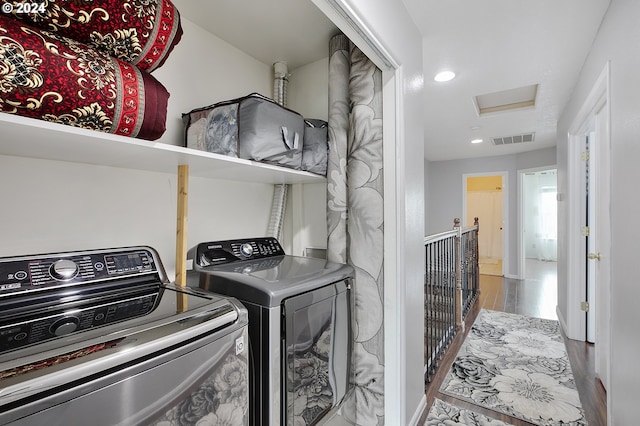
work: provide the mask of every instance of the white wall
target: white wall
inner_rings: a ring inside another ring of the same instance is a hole
[[[610,61],[611,155],[610,205],[611,223],[611,303],[610,307],[611,317],[610,385],[607,394],[609,411],[612,417],[611,425],[629,425],[638,423],[638,384],[640,380],[640,368],[636,368],[640,345],[638,326],[640,322],[640,311],[637,307],[640,296],[637,271],[634,266],[638,261],[640,250],[640,228],[636,226],[640,204],[637,187],[640,177],[640,144],[638,140],[640,129],[640,32],[637,19],[640,14],[640,2],[633,0],[612,0],[575,87],[573,94],[558,122],[558,176],[559,192],[567,193],[568,147],[567,133],[592,87],[608,61]],[[559,308],[563,316],[567,316],[566,283],[566,248],[568,221],[566,202],[559,204],[559,261],[558,266]]]
[[[288,98],[288,107],[300,113],[306,118],[320,119],[328,121],[328,57],[290,71]],[[298,242],[299,250],[307,248],[327,248],[326,203],[326,183],[318,184],[304,184],[299,192],[301,199],[292,214],[299,214],[298,226],[292,231],[294,240]],[[329,40],[327,40],[327,55],[329,50]],[[292,253],[300,255],[303,251]]]
[[[509,256],[509,264],[505,268],[505,274],[511,276],[518,276],[517,265],[518,253],[517,246],[517,170],[556,165],[556,155],[554,147],[519,154],[459,160],[429,162],[427,166],[428,174],[426,178],[428,198],[426,199],[427,213],[430,221],[424,225],[428,235],[453,228],[453,219],[457,217],[462,218],[463,200],[463,175],[476,173],[507,172],[508,215],[505,217],[508,246],[508,250],[513,254]]]
[[[329,47],[329,40],[327,40],[326,51],[327,49],[327,58],[290,70],[288,97],[288,107],[300,113],[306,118],[320,119],[328,121],[328,77],[329,61],[328,57]]]
[[[175,269],[176,175],[62,162],[0,156],[0,195],[3,200],[0,212],[0,255],[13,255],[144,244],[150,245],[158,250],[171,278]],[[160,138],[161,142],[177,145],[183,144],[181,113],[222,100],[243,95],[255,91],[270,94],[272,83],[271,67],[257,61],[191,23],[183,19],[184,36],[163,66],[152,74],[166,86],[171,95],[168,108],[167,132]],[[188,241],[190,246],[206,240],[259,236],[266,234],[273,190],[272,185],[237,183],[230,180],[190,179]]]

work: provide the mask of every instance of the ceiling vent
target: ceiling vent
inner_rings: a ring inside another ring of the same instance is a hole
[[[491,113],[516,110],[535,107],[536,100],[538,89],[538,84],[527,86],[476,96],[474,98],[474,103],[479,116]]]
[[[492,138],[493,144],[497,146],[500,145],[509,145],[528,142],[532,142],[535,137],[535,133],[527,133],[525,134],[516,135],[501,137],[496,137]]]

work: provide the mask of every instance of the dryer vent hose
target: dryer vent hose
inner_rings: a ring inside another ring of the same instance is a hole
[[[282,106],[287,107],[287,101],[288,79],[290,75],[288,72],[288,68],[286,62],[277,62],[273,64],[274,70],[274,75],[273,98],[275,102]]]
[[[282,228],[284,220],[287,197],[288,185],[282,184],[274,185],[274,191],[270,221],[268,231],[268,236],[276,238],[279,241],[281,241],[282,232]]]
[[[274,185],[274,192],[270,220],[267,235],[275,238],[281,242],[283,224],[284,220],[287,197],[288,185],[281,184],[279,185]],[[274,75],[273,98],[279,105],[287,107],[287,90],[289,73],[286,62],[277,62],[273,64],[274,70]]]

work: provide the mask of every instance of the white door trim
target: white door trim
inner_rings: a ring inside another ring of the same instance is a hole
[[[383,71],[383,166],[385,171],[384,186],[384,301],[384,411],[386,422],[393,421],[399,424],[409,424],[419,418],[424,406],[421,397],[417,407],[407,407],[408,402],[418,395],[407,395],[409,389],[424,389],[423,379],[407,372],[422,370],[424,357],[409,357],[406,349],[409,343],[415,341],[416,336],[407,336],[407,300],[415,296],[407,294],[405,268],[407,237],[406,228],[405,171],[404,128],[400,123],[404,116],[404,88],[408,84],[401,65],[376,37],[369,24],[362,19],[348,0],[311,0],[371,61]],[[416,365],[409,365],[409,360],[419,359],[420,363]],[[414,412],[408,416],[407,410]]]
[[[509,199],[508,176],[508,171],[497,171],[495,172],[469,173],[463,174],[462,179],[463,190],[462,191],[462,217],[460,218],[462,226],[466,226],[465,224],[467,213],[467,204],[466,200],[467,192],[467,178],[471,177],[494,176],[502,176],[502,218],[503,222],[502,243],[502,275],[508,278],[517,278],[506,273],[508,271],[509,259],[509,225]],[[482,222],[479,222],[480,230],[482,232]]]
[[[569,215],[567,224],[580,223],[582,190],[580,186],[580,149],[582,142],[590,127],[595,125],[595,142],[591,147],[595,160],[595,175],[593,180],[597,209],[596,216],[598,231],[598,248],[602,259],[598,266],[598,286],[596,295],[598,303],[596,314],[596,374],[607,388],[610,375],[610,262],[610,218],[609,213],[610,195],[610,64],[608,61],[569,129],[567,198]],[[586,337],[586,316],[580,308],[580,302],[586,300],[585,277],[585,257],[580,247],[582,237],[578,226],[567,226],[567,304],[566,333],[569,338],[584,341]]]

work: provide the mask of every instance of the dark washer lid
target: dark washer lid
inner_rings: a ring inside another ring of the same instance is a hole
[[[8,406],[24,398],[30,398],[44,390],[59,388],[83,379],[136,363],[177,347],[182,347],[191,341],[216,338],[216,334],[225,333],[245,327],[248,323],[247,310],[235,300],[197,290],[167,285],[162,287],[161,297],[155,309],[143,316],[72,334],[44,343],[0,355],[0,376],[3,386],[3,396],[0,400],[0,413]]]
[[[282,255],[253,260],[241,261],[221,265],[199,266],[194,262],[194,269],[200,273],[200,287],[208,291],[234,297],[242,301],[269,307],[279,306],[283,300],[289,297],[314,290],[321,287],[354,277],[354,270],[351,266],[315,258]]]

